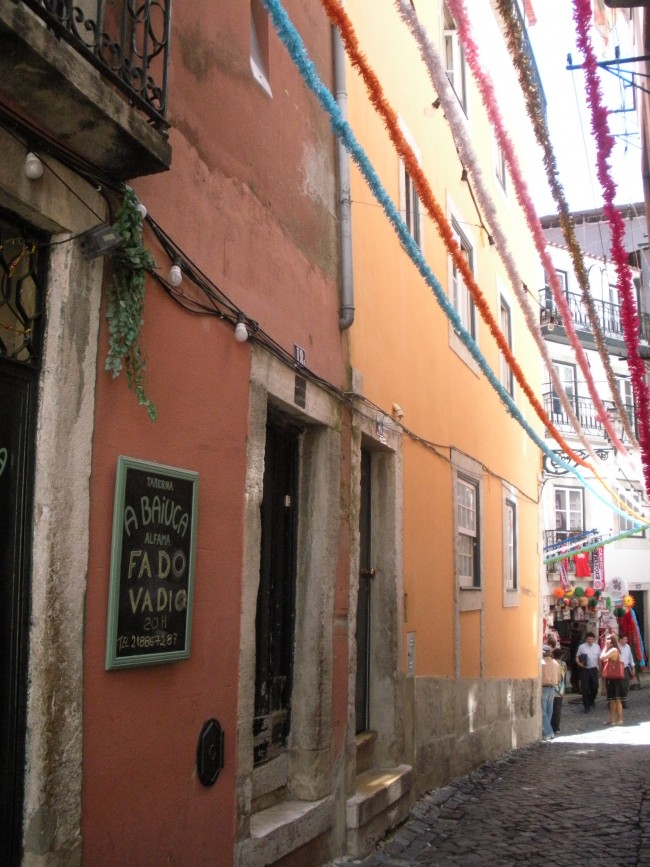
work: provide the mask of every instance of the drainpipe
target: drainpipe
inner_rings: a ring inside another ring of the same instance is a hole
[[[347,151],[337,136],[338,186],[338,200],[341,267],[341,302],[339,323],[341,330],[347,330],[353,323],[355,314],[352,257],[350,171]],[[333,50],[335,99],[343,117],[347,119],[347,101],[345,59],[345,53],[341,37],[337,28],[333,27]]]

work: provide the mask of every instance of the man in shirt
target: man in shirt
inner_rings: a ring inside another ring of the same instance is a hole
[[[547,645],[543,645],[543,657],[541,669],[541,699],[542,721],[542,731],[543,741],[552,740],[554,736],[551,720],[552,720],[554,698],[557,686],[561,678],[561,670],[559,664],[551,656],[551,648]]]
[[[620,635],[619,639],[620,657],[625,667],[625,679],[623,685],[623,690],[622,701],[623,707],[627,706],[626,704],[629,692],[630,680],[635,675],[635,665],[632,651],[628,643],[628,635]]]
[[[595,639],[594,632],[587,632],[583,643],[579,646],[575,657],[575,661],[581,672],[581,685],[583,708],[584,713],[590,712],[594,707],[599,685],[599,663],[601,650]]]

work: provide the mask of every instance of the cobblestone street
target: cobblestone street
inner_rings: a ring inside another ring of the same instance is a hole
[[[607,700],[599,695],[594,711],[584,714],[580,696],[565,696],[561,732],[554,740],[518,749],[445,787],[428,792],[413,807],[410,818],[363,860],[339,859],[333,864],[366,867],[400,867],[407,865],[434,865],[438,867],[485,865],[543,865],[549,867],[643,867],[650,862],[650,677],[642,675],[643,689],[630,691],[623,726],[607,726]]]

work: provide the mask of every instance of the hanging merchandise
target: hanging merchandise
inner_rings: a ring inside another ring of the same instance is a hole
[[[593,566],[594,570],[593,582],[594,590],[598,592],[605,590],[606,586],[604,563],[604,547],[600,545],[594,552]]]
[[[571,591],[572,587],[568,575],[568,559],[564,559],[558,562],[558,572],[560,584],[561,588],[565,591]]]
[[[589,554],[586,552],[581,552],[574,555],[573,556],[575,567],[575,574],[577,578],[591,577],[591,571],[589,561]]]
[[[626,580],[620,577],[615,577],[611,579],[610,588],[612,595],[615,600],[622,600],[628,593],[628,585]]]

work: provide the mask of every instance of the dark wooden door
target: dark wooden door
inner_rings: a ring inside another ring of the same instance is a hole
[[[33,439],[35,382],[33,372],[0,360],[0,830],[0,864],[13,865],[19,861],[22,814],[27,666],[27,636],[30,594],[33,463],[32,455]]]
[[[25,750],[28,638],[31,589],[31,563],[36,399],[41,355],[42,315],[44,299],[44,266],[43,243],[46,239],[11,213],[0,210],[0,865],[20,864],[21,851]]]
[[[356,624],[356,640],[357,656],[355,702],[356,734],[370,729],[369,711],[371,618],[371,598],[374,569],[372,565],[371,536],[371,452],[362,449],[361,458],[360,525],[360,569]]]
[[[290,727],[291,697],[294,639],[296,563],[296,519],[297,511],[299,430],[277,418],[271,418],[267,424],[261,524],[260,580],[257,603],[256,624],[256,667],[254,735],[254,761],[258,763],[270,759],[284,748]]]

